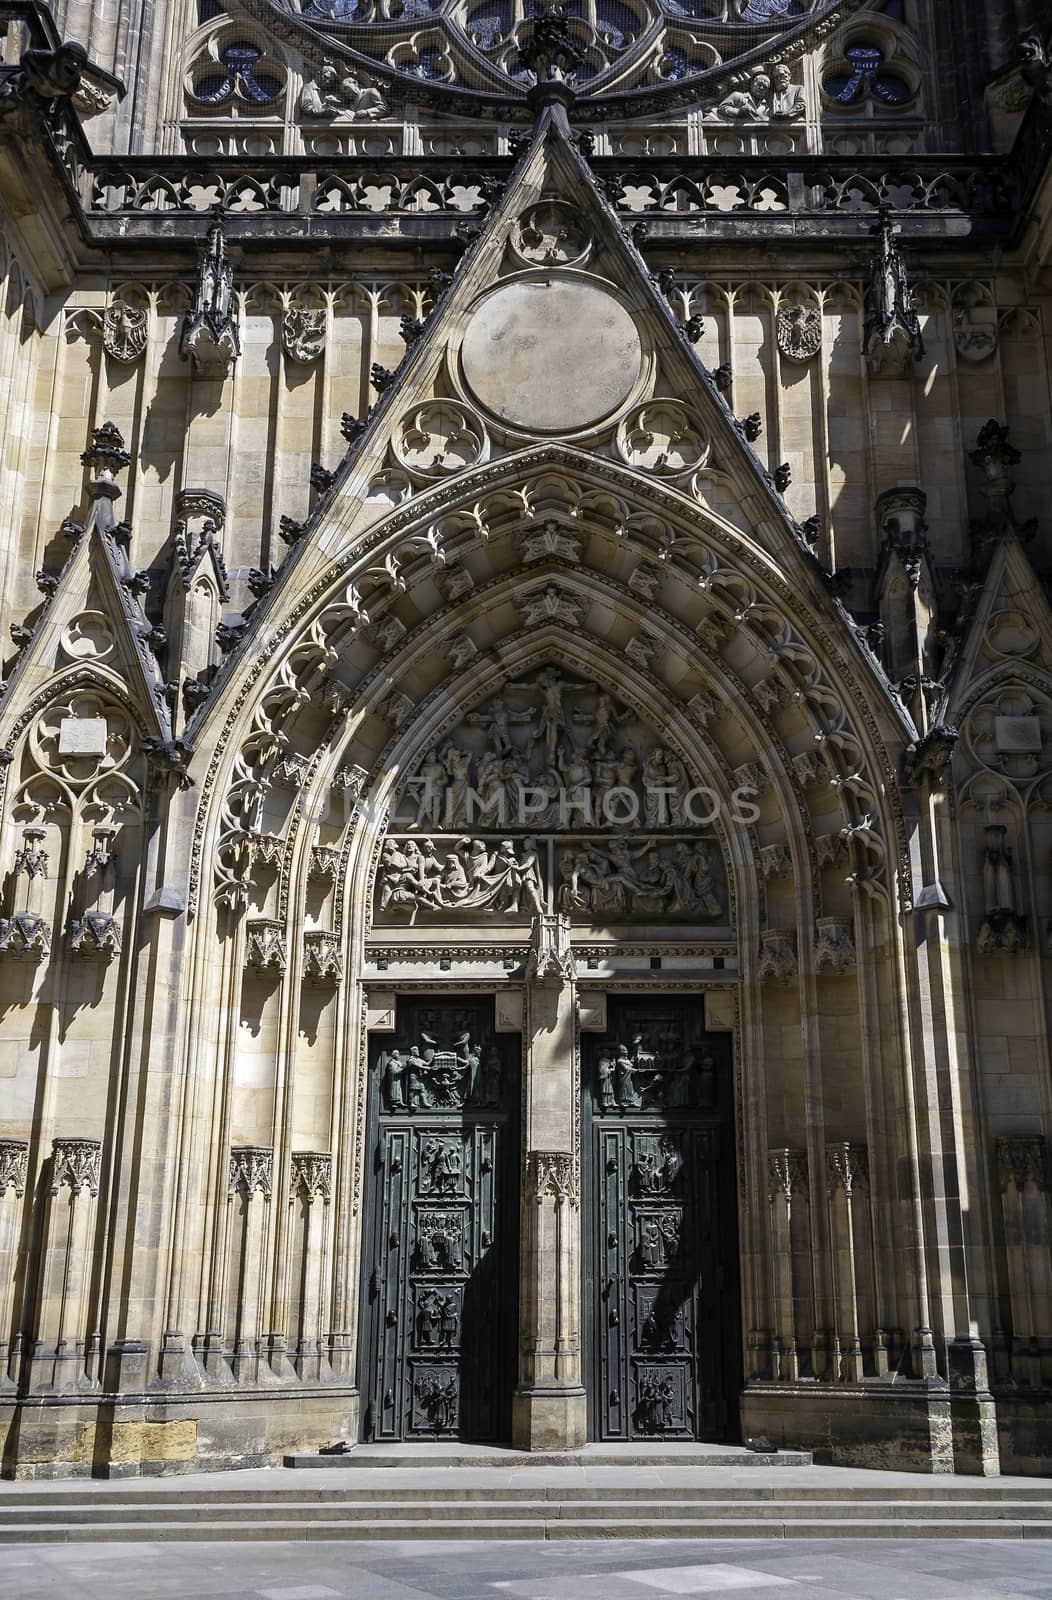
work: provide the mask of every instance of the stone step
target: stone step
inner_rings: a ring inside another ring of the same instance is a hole
[[[1008,1501],[967,1500],[963,1495],[951,1502],[898,1501],[892,1498],[860,1505],[850,1497],[801,1500],[758,1501],[745,1495],[698,1502],[682,1497],[645,1502],[645,1513],[631,1496],[622,1494],[616,1501],[509,1500],[502,1495],[487,1501],[416,1502],[397,1498],[378,1504],[373,1500],[325,1498],[323,1502],[291,1506],[283,1500],[225,1505],[220,1515],[211,1500],[173,1505],[168,1500],[104,1507],[56,1504],[54,1522],[66,1526],[95,1524],[102,1508],[109,1522],[142,1525],[160,1521],[187,1525],[236,1518],[240,1521],[302,1523],[349,1521],[488,1521],[565,1519],[585,1521],[610,1520],[624,1523],[641,1517],[663,1519],[767,1519],[790,1521],[813,1518],[868,1520],[885,1517],[906,1521],[963,1519],[1052,1521],[1052,1496],[1043,1505],[1015,1499]],[[0,1541],[9,1529],[43,1523],[40,1505],[0,1506]]]
[[[1052,1509],[1052,1487],[1039,1481],[917,1478],[913,1483],[888,1483],[859,1484],[855,1476],[840,1481],[732,1484],[716,1475],[704,1482],[687,1473],[657,1472],[647,1481],[610,1473],[610,1481],[581,1483],[556,1479],[551,1471],[514,1475],[517,1481],[494,1483],[488,1474],[401,1472],[379,1486],[355,1480],[353,1484],[300,1486],[289,1482],[286,1474],[260,1470],[255,1484],[227,1487],[219,1474],[203,1488],[199,1480],[187,1487],[177,1478],[112,1481],[98,1480],[0,1484],[0,1519],[11,1513],[88,1512],[162,1509],[171,1513],[203,1506],[241,1514],[248,1508],[281,1506],[297,1514],[301,1508],[358,1506],[381,1509],[392,1502],[426,1506],[461,1505],[471,1514],[487,1503],[609,1504],[623,1502],[646,1506],[673,1501],[690,1504],[809,1505],[822,1502],[885,1506],[919,1509],[969,1504],[996,1505],[1008,1502]]]
[[[149,1541],[305,1541],[512,1540],[682,1538],[686,1539],[809,1538],[901,1538],[901,1528],[889,1517],[781,1519],[773,1515],[740,1520],[703,1516],[650,1520],[558,1518],[453,1521],[437,1522],[429,1518],[356,1521],[330,1520],[306,1523],[301,1520],[229,1521],[209,1517],[183,1523],[166,1520],[150,1527]],[[918,1519],[910,1523],[910,1538],[1001,1539],[1007,1538],[1052,1539],[1052,1521],[983,1519]],[[4,1530],[3,1543],[142,1542],[143,1525],[121,1522],[57,1522],[29,1524]]]
[[[479,1468],[595,1467],[608,1466],[625,1468],[688,1467],[806,1467],[812,1464],[811,1452],[799,1450],[760,1452],[733,1446],[714,1446],[689,1443],[651,1446],[640,1443],[589,1445],[578,1450],[529,1452],[503,1447],[434,1443],[389,1446],[357,1445],[344,1454],[296,1452],[284,1456],[283,1466],[295,1469],[403,1469],[417,1466]]]

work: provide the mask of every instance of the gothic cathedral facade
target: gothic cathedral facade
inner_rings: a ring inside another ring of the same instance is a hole
[[[1052,614],[1045,577],[1052,564],[1052,62],[1046,5],[1026,0],[130,0],[11,0],[0,38],[0,964],[0,1457],[4,1476],[132,1475],[251,1465],[358,1441],[488,1440],[529,1450],[764,1437],[835,1463],[985,1474],[1045,1471],[1052,1448]]]

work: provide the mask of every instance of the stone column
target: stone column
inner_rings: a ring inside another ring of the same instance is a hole
[[[289,1197],[294,1229],[299,1231],[299,1248],[291,1252],[297,1267],[296,1293],[299,1303],[298,1327],[293,1363],[300,1380],[319,1383],[326,1376],[327,1362],[322,1331],[327,1315],[327,1298],[329,1217],[332,1195],[332,1155],[326,1152],[294,1152],[292,1156],[292,1183]]]
[[[576,1061],[576,996],[567,917],[541,916],[535,919],[527,973],[526,1064],[526,1109],[520,1295],[520,1355],[519,1382],[513,1402],[513,1444],[532,1450],[578,1448],[586,1441],[586,1398],[582,1381],[580,1325],[581,1225],[579,1198],[579,1078]]]
[[[1048,1197],[1050,1186],[1050,1164],[1046,1139],[1034,1136],[1003,1136],[996,1139],[996,1152],[1001,1191],[1011,1323],[1010,1360],[1011,1379],[1017,1386],[1041,1389],[1052,1375],[1052,1330],[1047,1323],[1047,1309],[1052,1298],[1052,1238]]]
[[[231,1368],[235,1381],[253,1383],[259,1381],[261,1364],[261,1325],[263,1301],[263,1282],[269,1235],[269,1210],[272,1193],[273,1151],[270,1147],[231,1147],[229,1167],[227,1261],[232,1261],[229,1280],[233,1299],[227,1308],[228,1327],[232,1333]]]
[[[91,1270],[102,1152],[101,1141],[90,1138],[56,1138],[53,1142],[49,1189],[45,1216],[36,1337],[32,1352],[30,1389],[34,1392],[75,1392],[89,1387],[86,1360]]]
[[[768,1198],[770,1214],[769,1242],[771,1251],[772,1302],[774,1310],[772,1338],[772,1378],[776,1381],[796,1382],[800,1376],[800,1348],[806,1349],[814,1316],[804,1314],[802,1331],[798,1276],[805,1276],[801,1272],[801,1256],[809,1264],[809,1191],[806,1152],[798,1149],[782,1148],[768,1151]]]
[[[9,1371],[12,1354],[14,1303],[19,1226],[27,1174],[28,1144],[23,1140],[0,1139],[0,1391],[15,1387]]]
[[[871,1336],[873,1329],[862,1325],[863,1307],[869,1304],[868,1286],[865,1281],[865,1264],[868,1258],[865,1212],[859,1217],[859,1191],[868,1192],[868,1162],[866,1146],[839,1140],[826,1146],[827,1184],[830,1217],[829,1234],[834,1286],[834,1378],[860,1384],[865,1376],[862,1335]]]

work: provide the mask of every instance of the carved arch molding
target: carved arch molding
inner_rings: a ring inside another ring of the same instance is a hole
[[[307,877],[368,883],[376,925],[430,926],[451,910],[485,924],[531,908],[585,915],[621,911],[729,931],[743,888],[764,913],[764,879],[799,877],[818,916],[851,910],[845,878],[887,906],[910,901],[901,819],[893,809],[895,728],[876,671],[839,615],[726,518],[578,452],[555,448],[495,464],[381,514],[348,555],[305,586],[273,631],[236,694],[231,680],[200,719],[227,714],[202,783],[194,841],[192,900],[198,906],[209,862],[218,905],[249,905],[263,864],[274,878],[273,916],[284,919],[294,884]],[[465,790],[511,805],[525,786],[534,792],[514,824],[483,828],[464,808]],[[587,787],[598,826],[574,830],[557,813]],[[634,829],[605,796],[617,787],[635,796]],[[678,830],[669,812],[696,788],[716,798],[699,798]],[[333,895],[331,935],[341,937],[342,896]],[[620,879],[611,892],[593,893],[600,875]]]

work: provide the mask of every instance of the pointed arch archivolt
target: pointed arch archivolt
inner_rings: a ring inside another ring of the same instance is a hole
[[[522,452],[419,495],[363,532],[338,560],[322,568],[318,552],[331,535],[299,558],[299,598],[266,636],[284,589],[271,596],[251,632],[265,641],[247,678],[235,694],[231,668],[215,702],[198,713],[198,748],[225,711],[210,770],[203,772],[194,844],[194,900],[204,862],[240,822],[214,802],[228,791],[232,769],[245,750],[270,751],[270,765],[287,743],[306,740],[301,757],[325,747],[312,768],[314,789],[328,782],[343,750],[360,740],[371,768],[389,761],[398,742],[377,718],[401,720],[431,697],[456,692],[448,642],[461,633],[485,660],[522,626],[515,614],[517,600],[550,586],[585,607],[584,631],[613,651],[649,657],[647,668],[684,717],[710,723],[719,707],[729,707],[742,735],[740,762],[757,764],[794,818],[815,809],[793,794],[793,781],[834,792],[851,871],[861,886],[887,900],[893,897],[887,864],[898,865],[900,895],[908,903],[901,822],[891,809],[894,749],[912,736],[908,717],[897,712],[877,667],[852,636],[847,618],[822,592],[812,560],[786,540],[781,565],[765,546],[773,540],[769,502],[740,503],[748,534],[675,488],[645,480],[612,462],[556,446]],[[566,541],[546,551],[538,537],[548,525]]]

